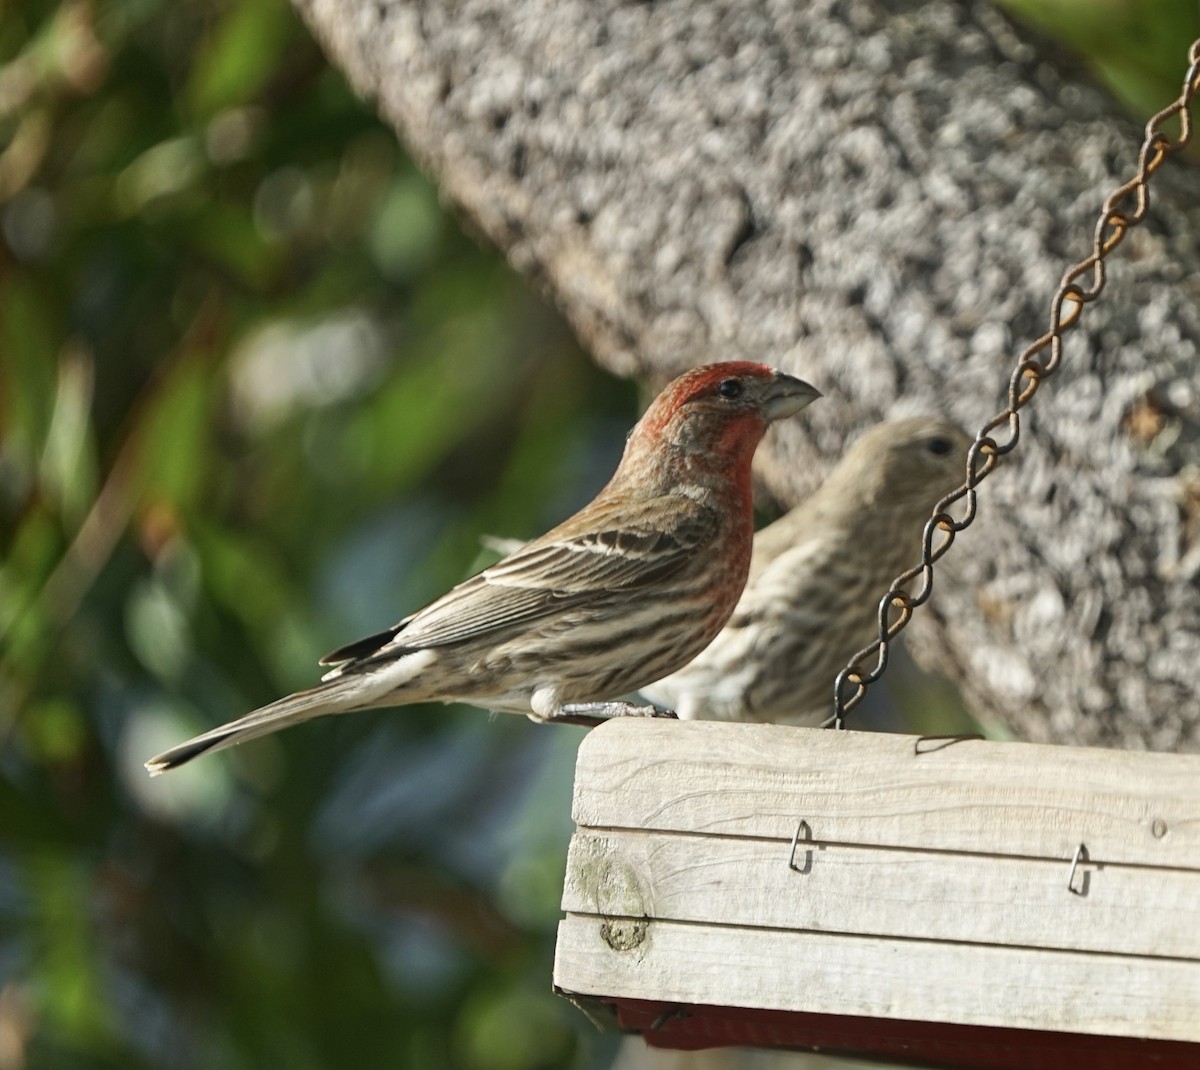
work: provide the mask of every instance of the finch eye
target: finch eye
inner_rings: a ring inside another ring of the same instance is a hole
[[[927,444],[929,451],[936,456],[946,456],[952,451],[953,445],[948,438],[937,437],[930,440]]]
[[[727,379],[720,382],[717,388],[717,393],[722,397],[728,399],[735,399],[741,397],[745,388],[743,383],[737,379]]]

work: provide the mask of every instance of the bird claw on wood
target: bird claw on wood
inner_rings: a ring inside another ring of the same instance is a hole
[[[541,719],[544,723],[578,725],[591,728],[618,717],[629,717],[671,719],[679,719],[673,710],[659,708],[653,705],[638,705],[621,701],[565,704],[556,712]]]

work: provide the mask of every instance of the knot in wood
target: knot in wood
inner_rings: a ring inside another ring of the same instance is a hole
[[[576,838],[569,879],[574,879],[588,898],[595,904],[596,912],[604,918],[600,929],[603,940],[613,951],[630,951],[644,942],[648,931],[647,911],[640,881],[634,868],[612,842],[602,837]]]
[[[620,952],[633,950],[643,942],[647,934],[648,924],[645,919],[621,919],[611,918],[602,922],[600,931],[604,941],[612,950]]]

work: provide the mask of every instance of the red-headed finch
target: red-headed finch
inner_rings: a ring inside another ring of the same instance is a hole
[[[196,757],[321,715],[432,701],[465,702],[493,710],[527,713],[537,721],[654,712],[612,700],[687,664],[718,633],[734,608],[748,575],[752,538],[751,458],[771,422],[795,414],[821,395],[806,382],[754,362],[732,362],[699,367],[678,377],[663,390],[630,433],[619,466],[608,484],[577,514],[386,631],[341,648],[321,661],[334,666],[315,687],[289,696],[173,748],[145,763],[155,775]]]
[[[919,560],[922,528],[936,503],[963,481],[970,438],[953,424],[927,417],[882,423],[860,436],[814,494],[755,536],[750,576],[732,616],[722,632],[690,664],[640,691],[644,697],[674,709],[680,718],[803,723],[818,722],[832,713],[834,680],[850,658],[877,635],[878,604],[896,576]]]

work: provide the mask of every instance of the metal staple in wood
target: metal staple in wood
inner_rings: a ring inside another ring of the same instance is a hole
[[[1097,299],[1105,285],[1105,258],[1121,243],[1129,229],[1143,221],[1149,209],[1149,180],[1165,160],[1190,142],[1192,131],[1190,108],[1200,89],[1200,38],[1188,50],[1189,65],[1179,97],[1147,122],[1135,176],[1107,196],[1095,226],[1092,253],[1067,270],[1051,302],[1049,329],[1021,353],[1009,380],[1007,406],[983,426],[967,453],[965,482],[938,502],[923,530],[921,563],[898,576],[878,604],[878,637],[855,654],[834,681],[834,714],[823,723],[823,727],[845,728],[845,715],[862,701],[869,686],[887,670],[890,643],[909,621],[915,608],[925,603],[932,592],[933,564],[949,550],[957,533],[970,526],[976,515],[976,487],[1019,442],[1019,411],[1033,398],[1041,382],[1052,375],[1061,363],[1063,334],[1077,323],[1085,305]],[[1181,133],[1173,140],[1163,132],[1163,126],[1178,115]],[[948,510],[965,499],[964,517],[956,520]],[[1007,424],[1008,439],[998,442],[992,433]],[[913,593],[907,585],[920,576],[921,586]],[[875,666],[865,669],[860,663],[875,656]],[[1090,286],[1075,281],[1091,272]],[[934,545],[935,533],[942,538]]]

